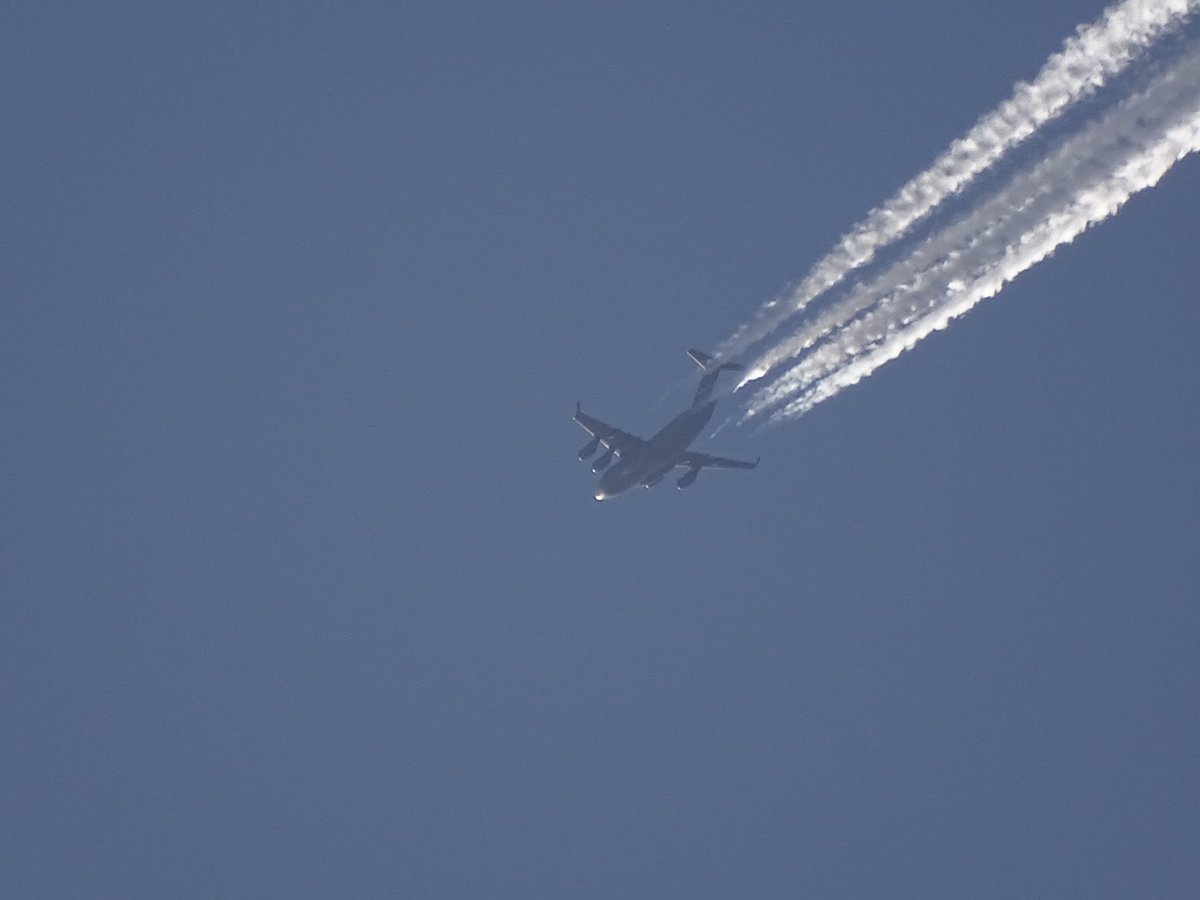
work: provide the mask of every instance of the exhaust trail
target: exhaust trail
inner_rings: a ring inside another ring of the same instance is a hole
[[[1112,169],[1112,161],[1128,151],[1132,135],[1147,133],[1141,117],[1153,121],[1194,89],[1195,73],[1185,52],[1144,90],[1124,100],[1040,162],[1016,176],[999,193],[918,245],[913,251],[870,282],[860,286],[756,360],[753,369],[761,371],[797,357],[834,332],[839,346],[851,349],[877,319],[851,321],[862,312],[875,306],[895,305],[939,285],[943,287],[962,275],[961,266],[1003,251],[1008,234],[1025,229],[1068,200],[1091,171]],[[750,409],[755,412],[788,393],[802,378],[805,383],[820,376],[818,365],[832,366],[830,348],[823,347],[808,356],[784,378],[760,391]],[[752,372],[743,385],[756,375]]]
[[[732,358],[761,340],[855,270],[869,263],[878,251],[900,239],[950,197],[963,191],[974,179],[1041,128],[1081,100],[1096,92],[1161,38],[1179,28],[1195,11],[1199,0],[1126,0],[1107,9],[1098,21],[1083,27],[1064,43],[1063,49],[1050,57],[1032,83],[1018,83],[1011,97],[981,119],[932,164],[858,224],[822,259],[788,297],[769,300],[752,320],[738,329],[717,350],[718,357]],[[767,374],[757,367],[746,380],[753,380]]]
[[[1115,214],[1136,193],[1155,185],[1177,161],[1200,149],[1200,44],[1191,44],[1142,90],[1117,104],[1042,161],[1015,176],[997,195],[926,241],[868,287],[845,298],[841,326],[822,325],[827,339],[753,397],[745,418],[755,417],[777,406],[769,421],[792,419],[857,382],[1000,290],[1010,281],[1099,222]],[[780,358],[797,355],[817,340],[805,329],[776,352]]]

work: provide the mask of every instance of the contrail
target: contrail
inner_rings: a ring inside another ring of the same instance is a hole
[[[1096,223],[1114,215],[1133,194],[1155,185],[1176,162],[1200,148],[1200,45],[1192,44],[1140,91],[1114,106],[1042,161],[1014,177],[998,194],[923,243],[867,287],[853,293],[833,310],[844,324],[824,328],[829,338],[755,396],[745,416],[752,418],[779,404],[770,421],[795,417],[858,381],[965,312]],[[781,359],[795,355],[814,342],[806,327],[796,340],[785,341],[778,354]]]
[[[891,199],[873,210],[822,259],[788,297],[767,301],[753,320],[737,329],[718,349],[718,355],[731,358],[757,343],[852,271],[872,261],[877,251],[901,238],[948,198],[964,190],[975,178],[1046,124],[1095,91],[1141,56],[1147,48],[1182,25],[1200,3],[1195,0],[1126,0],[1109,8],[1097,22],[1084,26],[1064,43],[1063,49],[1049,58],[1033,82],[1016,84],[1013,95],[957,140],[926,170],[902,187]]]
[[[1033,168],[1014,177],[999,194],[918,245],[914,251],[867,284],[860,285],[812,321],[765,353],[742,384],[761,376],[757,373],[800,355],[839,328],[838,341],[843,347],[863,338],[864,322],[850,322],[856,315],[873,306],[896,303],[929,290],[933,284],[944,286],[960,276],[960,267],[1003,250],[1008,235],[1021,231],[1064,202],[1087,176],[1088,167],[1112,168],[1107,161],[1127,152],[1131,134],[1147,134],[1139,118],[1171,107],[1180,92],[1188,93],[1194,89],[1186,74],[1189,57],[1185,55],[1140,93],[1120,103]],[[781,382],[760,392],[751,409],[755,412],[790,392]],[[827,348],[810,355],[799,368],[809,374],[830,356]],[[789,375],[789,385],[797,381],[796,368]]]

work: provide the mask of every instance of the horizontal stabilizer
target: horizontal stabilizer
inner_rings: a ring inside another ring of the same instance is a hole
[[[690,358],[703,370],[709,371],[714,360],[714,356],[695,349],[690,349],[687,351]],[[745,367],[740,364],[730,362],[726,362],[717,367],[717,371],[743,371]]]

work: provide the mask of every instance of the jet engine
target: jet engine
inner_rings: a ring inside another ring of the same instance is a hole
[[[678,479],[677,484],[677,488],[681,490],[688,488],[695,482],[701,469],[695,468],[690,470]]]
[[[596,453],[600,442],[599,437],[593,439],[583,446],[578,452],[578,459],[582,461],[587,459]]]
[[[609,449],[595,461],[592,467],[592,473],[598,473],[609,466],[613,459],[613,451]]]

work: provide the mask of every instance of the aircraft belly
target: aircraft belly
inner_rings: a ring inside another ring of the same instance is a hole
[[[647,455],[648,459],[660,464],[668,461],[672,461],[680,454],[686,451],[703,429],[711,415],[711,408],[703,415],[698,415],[693,411],[676,419],[654,436],[647,447]]]

